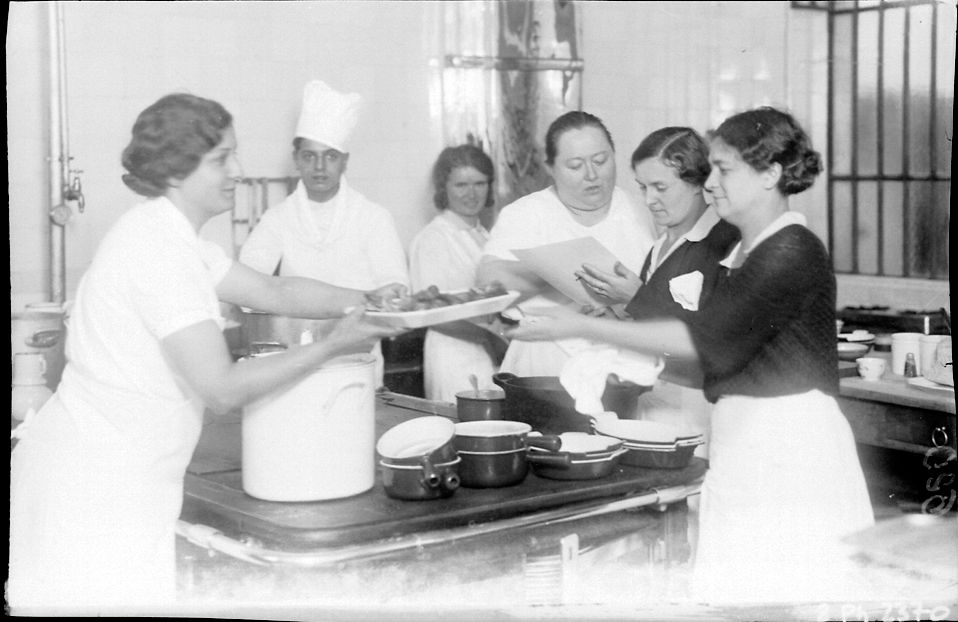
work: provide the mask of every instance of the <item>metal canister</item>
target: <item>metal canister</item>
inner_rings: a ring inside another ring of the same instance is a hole
[[[65,315],[61,305],[41,303],[37,305],[28,305],[24,311],[12,314],[11,319],[11,365],[17,353],[41,353],[45,361],[45,373],[46,385],[54,391],[59,384],[66,361],[65,352],[66,330]]]

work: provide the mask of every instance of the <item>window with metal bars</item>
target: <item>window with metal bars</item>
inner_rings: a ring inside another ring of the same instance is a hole
[[[949,276],[949,242],[956,19],[956,2],[925,0],[833,0],[808,2],[792,1],[793,8],[820,10],[827,16],[829,71],[828,102],[827,191],[829,206],[829,245],[836,273],[948,280]]]

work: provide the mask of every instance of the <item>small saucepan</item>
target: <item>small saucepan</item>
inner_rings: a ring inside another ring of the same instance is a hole
[[[459,471],[462,486],[479,488],[511,486],[520,483],[528,473],[527,453],[530,447],[540,447],[556,452],[561,446],[561,442],[557,436],[544,436],[532,430],[531,426],[525,423],[505,420],[491,420],[455,423],[454,445],[461,460]]]
[[[527,456],[535,475],[545,478],[564,480],[579,480],[596,479],[609,476],[627,451],[620,439],[577,432],[567,432],[559,435],[562,449],[553,453],[540,448],[533,448]]]
[[[434,499],[451,496],[460,485],[458,466],[461,460],[457,454],[453,442],[455,428],[453,422],[443,417],[430,416],[416,418],[395,426],[381,436],[376,446],[383,483],[386,494],[397,499],[418,500]]]
[[[484,420],[504,420],[505,393],[498,389],[484,389],[482,390],[469,390],[456,393],[457,407],[457,413],[459,420],[464,422]]]

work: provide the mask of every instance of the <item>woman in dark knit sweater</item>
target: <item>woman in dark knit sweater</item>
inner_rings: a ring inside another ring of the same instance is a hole
[[[673,309],[673,318],[623,323],[550,310],[521,324],[513,336],[518,339],[551,339],[578,336],[672,357],[698,357],[705,373],[704,394],[713,403],[710,468],[703,485],[693,582],[696,595],[709,602],[808,601],[849,598],[852,569],[840,538],[874,524],[871,507],[851,431],[835,400],[838,384],[834,330],[835,281],[827,251],[798,213],[789,211],[787,197],[809,187],[822,165],[805,132],[789,114],[768,107],[734,115],[711,134],[709,157],[713,169],[705,185],[720,216],[740,229],[742,240],[722,262],[725,271],[711,296],[695,311],[689,303]],[[677,287],[672,292],[677,301],[695,297],[692,289]]]

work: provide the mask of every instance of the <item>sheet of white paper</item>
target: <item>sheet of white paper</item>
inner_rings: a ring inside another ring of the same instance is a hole
[[[554,243],[526,249],[511,249],[512,253],[523,263],[556,289],[576,302],[583,305],[603,306],[609,304],[593,294],[591,290],[578,280],[575,273],[581,269],[582,264],[588,263],[611,273],[615,264],[618,260],[610,251],[593,237],[583,237],[567,241]]]

